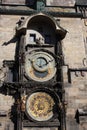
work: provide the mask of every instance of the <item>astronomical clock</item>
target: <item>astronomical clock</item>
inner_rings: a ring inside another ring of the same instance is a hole
[[[45,14],[39,13],[40,14],[33,15],[29,18],[23,21],[21,25],[17,29],[17,33],[20,37],[19,44],[19,49],[17,63],[19,67],[18,70],[18,75],[19,77],[18,82],[20,83],[20,87],[19,92],[20,92],[18,108],[18,126],[19,130],[23,129],[22,128],[22,127],[26,128],[31,127],[57,127],[57,128],[61,126],[61,117],[62,91],[62,86],[61,84],[62,80],[61,75],[61,68],[62,58],[61,53],[62,55],[61,48],[61,41],[64,37],[66,33],[64,29],[60,28],[54,19],[51,17]]]
[[[51,90],[42,88],[43,89],[39,88],[36,88],[36,90],[33,89],[32,91],[28,92],[27,96],[23,95],[22,96],[21,108],[21,112],[23,119],[23,126],[25,127],[30,126],[31,128],[31,126],[35,127],[36,126],[41,127],[39,126],[44,127],[49,127],[47,126],[53,127],[51,126],[56,127],[58,127],[60,125],[59,118],[60,115],[57,113],[61,113],[59,112],[61,111],[58,105],[60,101],[59,102],[59,98],[56,93]]]

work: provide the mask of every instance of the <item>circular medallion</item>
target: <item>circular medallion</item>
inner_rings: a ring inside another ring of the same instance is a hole
[[[55,104],[53,99],[48,93],[44,92],[36,92],[32,94],[28,97],[26,104],[26,110],[28,115],[33,119],[37,121],[46,121],[52,118],[53,116],[53,110],[54,104]]]
[[[35,70],[39,72],[43,72],[47,70],[47,61],[45,57],[40,57],[38,56],[33,62],[33,66]]]
[[[40,82],[47,81],[53,78],[56,73],[56,69],[57,71],[56,67],[55,58],[49,53],[45,51],[39,51],[41,50],[37,51],[38,50],[34,51],[33,51],[27,54],[25,58],[25,71],[28,77],[36,81]]]

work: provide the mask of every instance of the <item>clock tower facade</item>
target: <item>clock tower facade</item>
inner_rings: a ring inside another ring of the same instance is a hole
[[[16,29],[17,36],[20,37],[19,44],[19,55],[17,61],[18,70],[19,74],[18,81],[21,85],[21,88],[20,95],[19,99],[22,104],[20,104],[20,108],[18,112],[20,119],[18,117],[18,126],[19,130],[21,130],[20,125],[27,128],[33,126],[33,127],[37,126],[46,127],[54,127],[59,128],[59,126],[61,130],[61,124],[62,120],[61,118],[63,109],[61,108],[62,104],[62,94],[63,92],[61,67],[63,62],[61,46],[61,40],[65,37],[66,33],[66,30],[65,30],[57,24],[54,18],[46,14],[42,13],[38,13],[34,15],[33,15],[22,21],[21,25],[19,25]]]

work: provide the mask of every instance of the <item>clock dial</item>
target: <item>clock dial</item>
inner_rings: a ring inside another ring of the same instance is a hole
[[[46,58],[42,57],[37,57],[33,63],[33,67],[37,70],[35,71],[43,72],[47,70],[47,62]]]
[[[53,108],[55,104],[53,99],[48,93],[44,92],[36,92],[32,94],[28,97],[26,104],[26,110],[28,115],[33,119],[37,121],[46,121],[52,118],[53,116]]]
[[[37,51],[33,51],[29,53],[26,55],[25,66],[25,70],[28,77],[36,81],[40,82],[47,81],[54,77],[54,76],[56,72],[56,65],[54,57],[52,55],[45,51],[40,51],[41,50]]]

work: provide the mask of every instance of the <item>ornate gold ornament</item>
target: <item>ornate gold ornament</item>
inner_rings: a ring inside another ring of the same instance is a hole
[[[28,115],[33,119],[37,121],[46,121],[52,118],[53,116],[53,109],[55,104],[54,100],[48,93],[44,92],[36,92],[32,94],[28,97],[26,104],[26,110]]]
[[[24,95],[21,97],[21,111],[25,111],[26,98],[28,96]]]

